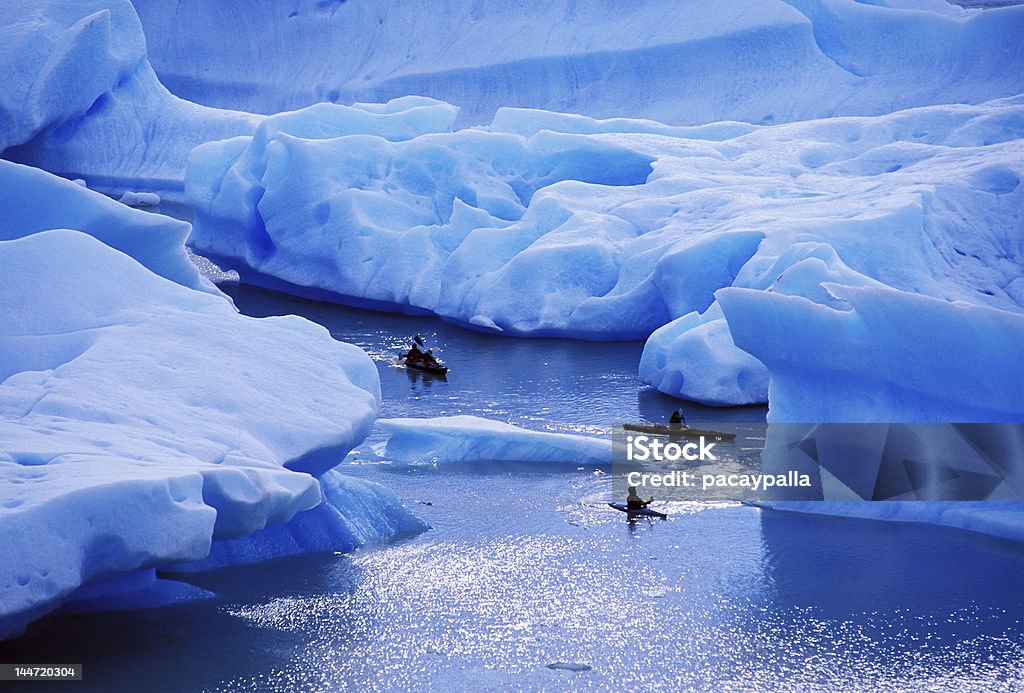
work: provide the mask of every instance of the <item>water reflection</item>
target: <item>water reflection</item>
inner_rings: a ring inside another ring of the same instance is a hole
[[[511,422],[531,428],[590,434],[607,434],[614,426],[627,421],[663,421],[681,402],[642,384],[636,376],[643,344],[639,342],[598,343],[564,339],[525,339],[471,331],[431,317],[381,313],[298,299],[252,287],[229,285],[224,287],[243,313],[259,317],[297,313],[326,326],[334,337],[362,347],[378,365],[384,399],[383,417],[418,416],[442,416],[469,413]],[[431,381],[393,367],[418,333],[450,369],[446,381]],[[693,403],[682,403],[688,421],[765,421],[766,407],[707,408]]]

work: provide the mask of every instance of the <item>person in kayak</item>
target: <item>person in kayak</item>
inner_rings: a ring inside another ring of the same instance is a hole
[[[426,346],[421,336],[417,334],[413,339],[413,343],[405,357],[406,362],[411,362],[416,363],[421,362],[428,363],[432,361],[436,362],[433,357],[430,350],[423,352],[420,347]]]
[[[424,357],[424,353],[421,351],[416,343],[414,343],[409,350],[405,357],[406,362],[420,362]]]
[[[654,500],[653,495],[649,501],[643,501],[638,494],[635,486],[628,486],[628,495],[626,501],[626,507],[630,510],[639,510],[647,507]]]
[[[681,427],[686,426],[685,419],[682,414],[681,409],[676,409],[672,414],[669,421],[669,425],[673,427]]]

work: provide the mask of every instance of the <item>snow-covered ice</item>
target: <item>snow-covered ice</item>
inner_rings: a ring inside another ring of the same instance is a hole
[[[29,621],[56,607],[80,585],[156,566],[205,559],[214,540],[237,539],[287,521],[321,502],[321,489],[316,477],[335,465],[368,433],[380,403],[378,375],[370,359],[358,348],[334,341],[323,328],[296,317],[257,319],[240,316],[224,295],[197,291],[157,276],[128,256],[81,232],[56,230],[0,243],[0,438],[5,442],[0,453],[0,637],[10,637]],[[331,480],[335,511],[325,507],[289,530],[299,546],[322,547],[332,535],[342,548],[421,527],[386,491]],[[243,558],[272,557],[284,549],[256,546],[223,551]],[[99,196],[67,183],[74,193]]]
[[[467,415],[424,419],[417,418],[379,419],[376,425],[391,436],[386,443],[386,456],[393,461],[420,463],[470,462],[530,462],[577,465],[610,464],[612,455],[612,444],[610,440],[576,435],[528,430],[508,423]]]

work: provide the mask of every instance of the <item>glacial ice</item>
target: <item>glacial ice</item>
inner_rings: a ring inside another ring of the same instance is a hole
[[[158,194],[149,192],[125,191],[118,200],[120,203],[130,207],[156,207],[160,205],[161,200]]]
[[[418,463],[487,462],[528,462],[579,465],[611,464],[612,445],[610,440],[576,435],[528,430],[511,424],[468,415],[423,419],[418,418],[378,419],[377,426],[391,436],[386,443],[386,457],[393,461]]]
[[[259,562],[296,554],[316,552],[348,552],[360,547],[419,533],[429,528],[424,522],[405,509],[390,490],[378,484],[345,476],[334,468],[324,473],[319,479],[323,502],[313,508],[297,513],[288,523],[270,526],[238,539],[225,539],[214,541],[207,557],[198,561],[169,568],[171,572],[186,573],[226,566]]]
[[[1017,422],[1024,416],[1024,370],[1019,366],[1024,347],[1024,314],[961,301],[948,301],[878,285],[860,287],[825,284],[841,306],[824,305],[804,297],[735,288],[720,291],[718,296],[737,345],[766,365],[771,374],[769,421],[854,421]],[[796,331],[801,335],[799,347],[786,337]]]
[[[268,119],[256,136],[206,144],[194,150],[187,176],[187,196],[197,211],[191,245],[240,270],[244,279],[313,295],[428,311],[470,326],[513,334],[610,339],[649,338],[639,375],[666,393],[712,404],[742,404],[767,400],[771,369],[753,352],[769,347],[763,340],[749,350],[733,341],[750,312],[716,300],[729,287],[801,298],[842,311],[849,308],[840,287],[863,287],[985,308],[996,332],[971,334],[974,340],[1013,332],[1024,301],[1019,217],[1024,189],[1019,184],[1024,153],[1024,99],[1016,97],[978,105],[932,106],[875,117],[835,118],[736,131],[736,124],[664,134],[650,123],[605,122],[522,111],[498,118],[503,128],[435,132],[407,138],[338,134],[322,120],[345,121],[345,106],[323,106]],[[991,377],[973,383],[977,397],[998,400],[987,412],[968,404],[931,410],[930,395],[913,386],[901,391],[901,415],[911,419],[1019,416],[1022,408],[1002,374],[1017,367],[1001,357],[985,364]],[[922,372],[942,372],[934,348],[920,340],[872,363],[877,382],[897,382],[911,358]],[[839,371],[803,379],[805,405],[820,399],[818,413],[805,406],[780,416],[830,417],[843,393]],[[851,395],[843,414],[859,421],[891,413]],[[865,341],[885,344],[900,337],[887,322],[873,321]],[[770,343],[792,351],[806,342],[796,323]],[[564,123],[571,134],[546,130]],[[528,127],[531,116],[545,127]]]
[[[138,1],[141,23],[127,2],[49,0],[44,4],[10,3],[0,17],[8,58],[0,95],[0,147],[7,157],[87,180],[94,189],[147,191],[178,199],[186,153],[196,144],[217,139],[193,152],[187,187],[198,217],[191,243],[239,269],[245,279],[313,296],[441,315],[467,325],[513,334],[608,339],[649,339],[640,376],[669,394],[718,405],[767,400],[771,369],[733,341],[744,311],[721,311],[714,293],[729,286],[803,297],[831,306],[824,284],[860,286],[877,282],[898,291],[1019,313],[1024,284],[1019,268],[1020,144],[1024,122],[1019,43],[1024,7],[977,11],[921,0],[866,4],[844,0],[738,3],[711,10],[700,4],[634,7],[542,5],[525,15],[495,6],[470,9],[457,2],[426,12],[330,3],[292,10],[270,3],[188,5],[169,15],[161,4]],[[203,102],[267,111],[314,101],[394,100],[386,104],[322,105],[269,118],[199,106],[171,96],[156,78],[147,57],[141,26],[150,27],[152,57],[175,88]],[[312,35],[343,37],[348,52],[363,44],[365,26],[377,26],[368,59],[347,71],[335,69]],[[186,27],[223,25],[237,26],[241,42],[229,55],[201,29],[187,45],[173,39]],[[405,41],[411,21],[449,37],[411,59]],[[580,33],[539,39],[540,18],[560,12]],[[928,396],[910,390],[901,409],[911,418],[928,407]],[[817,392],[825,418],[842,390],[827,387]],[[930,351],[922,344],[912,355],[926,370]],[[426,73],[402,72],[410,63],[435,67]],[[458,108],[408,92],[448,97]],[[456,126],[488,121],[485,128],[453,131]],[[985,415],[966,405],[959,417]],[[733,85],[728,89],[695,88],[708,83]],[[272,51],[279,40],[295,50]],[[869,416],[850,404],[849,416]]]
[[[272,0],[222,0],[216,3],[170,3],[157,0],[134,0],[149,40],[150,57],[162,81],[176,94],[205,105],[264,113],[296,109],[318,102],[375,102],[416,93],[460,105],[459,125],[490,123],[497,109],[507,106],[586,114],[595,118],[638,117],[675,125],[702,124],[728,120],[767,124],[845,115],[875,115],[935,103],[979,103],[1023,92],[1024,59],[1018,40],[1024,29],[1024,7],[969,11],[940,0],[738,0],[710,3],[699,0],[657,0],[643,3],[561,0],[530,0],[513,4],[462,0],[404,5],[329,0],[283,4]],[[210,34],[231,25],[232,41]],[[431,39],[410,42],[413,34]]]
[[[866,502],[862,501],[794,502],[774,501],[759,504],[774,511],[793,512],[855,518],[882,521],[926,524],[953,528],[977,533],[1017,542],[1024,542],[1024,524],[1021,520],[1024,513],[1024,503],[1007,501],[992,501]]]
[[[770,420],[1021,420],[1024,283],[1021,223],[1024,146],[1024,7],[969,11],[935,0],[742,0],[726,4],[654,2],[624,10],[622,3],[432,4],[220,2],[178,4],[135,0],[142,22],[127,0],[15,0],[0,7],[0,434],[0,639],[69,601],[69,610],[190,597],[190,589],[157,578],[156,569],[184,572],[314,550],[341,550],[425,528],[386,490],[328,470],[370,430],[380,399],[376,370],[364,354],[301,319],[246,319],[190,265],[180,245],[188,225],[129,209],[41,168],[114,195],[132,191],[193,203],[197,221],[190,243],[239,268],[245,278],[320,296],[433,313],[470,326],[513,334],[609,339],[647,339],[640,376],[666,393],[719,405],[771,400]],[[576,464],[608,461],[608,441],[533,432],[467,416],[444,420],[390,420],[389,455],[413,460],[527,460]],[[948,524],[1020,539],[1017,508],[916,505],[897,518],[891,506],[861,504],[858,514]],[[412,26],[442,39],[409,46]],[[231,25],[241,44],[209,34]],[[268,117],[214,107],[269,113],[334,101]]]
[[[296,317],[257,319],[241,316],[223,294],[200,292],[160,277],[121,252],[77,231],[53,230],[0,243],[0,437],[4,442],[0,455],[0,637],[11,637],[30,621],[50,611],[82,585],[151,568],[204,559],[214,545],[292,521],[289,531],[299,546],[320,547],[334,540],[343,548],[420,526],[386,491],[333,479],[325,481],[331,505],[306,515],[322,498],[317,479],[368,433],[381,401],[376,368],[361,349],[333,341],[323,328]],[[257,539],[253,547],[219,552],[244,558],[277,555]],[[119,209],[109,220],[141,214],[107,200]],[[68,182],[66,193],[99,196]]]
[[[0,160],[0,188],[5,192],[0,197],[0,241],[13,239],[52,229],[74,229],[91,235],[107,245],[132,257],[152,272],[184,286],[212,293],[218,293],[210,282],[204,279],[188,257],[183,244],[190,231],[188,224],[163,216],[137,211],[75,183],[34,168]]]
[[[198,143],[252,132],[259,118],[253,115],[201,106],[175,97],[158,81],[146,55],[146,40],[138,17],[129,0],[10,0],[0,5],[0,150],[5,158],[38,167],[68,178],[83,178],[92,188],[119,194],[127,190],[157,193],[167,199],[181,199],[187,153]]]

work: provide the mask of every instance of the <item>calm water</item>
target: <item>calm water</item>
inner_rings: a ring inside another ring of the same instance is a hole
[[[400,467],[379,459],[376,433],[345,466],[346,473],[386,484],[434,528],[417,538],[352,554],[304,557],[188,578],[219,595],[215,600],[163,609],[47,619],[19,641],[0,645],[0,661],[84,661],[86,679],[80,690],[337,690],[352,689],[559,690],[574,689],[1021,690],[1024,686],[1024,547],[952,530],[773,513],[732,504],[676,503],[669,520],[629,522],[605,506],[611,487],[606,470],[544,470],[533,467]],[[379,363],[385,400],[383,416],[426,416],[472,413],[548,430],[602,433],[623,419],[661,419],[678,403],[640,388],[635,376],[641,345],[506,339],[471,333],[432,319],[371,314],[239,289],[231,291],[242,311],[255,315],[297,312],[327,325],[334,335],[360,345]],[[408,334],[423,334],[452,369],[447,381],[409,374],[392,365]],[[685,410],[690,421],[763,420],[764,409],[710,410],[690,406]],[[547,668],[558,661],[585,671]]]

